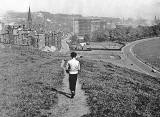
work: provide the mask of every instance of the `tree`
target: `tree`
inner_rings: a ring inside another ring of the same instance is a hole
[[[109,34],[109,32],[107,31],[96,31],[92,33],[92,41],[95,41],[100,42],[105,41],[110,39]]]
[[[76,35],[73,35],[71,38],[71,43],[73,44],[77,44],[78,39]]]
[[[84,36],[84,40],[86,43],[90,42],[90,35],[89,34],[85,34]]]

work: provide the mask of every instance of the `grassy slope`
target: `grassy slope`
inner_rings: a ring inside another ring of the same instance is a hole
[[[0,116],[5,117],[42,117],[43,113],[42,112],[43,109],[43,112],[50,109],[50,108],[55,106],[57,103],[57,93],[54,91],[48,90],[51,88],[49,87],[59,88],[61,87],[63,76],[63,72],[61,68],[60,67],[61,60],[57,54],[47,54],[44,52],[35,51],[29,50],[30,51],[24,50],[26,49],[20,51],[20,50],[14,48],[14,49],[3,50],[2,54],[1,52],[0,63],[1,67],[0,68],[1,82],[0,84],[1,88],[0,97],[1,95],[0,105],[0,109],[1,111]]]
[[[107,49],[105,48],[110,49],[120,49],[123,45],[116,43],[108,41],[104,42],[90,42],[90,43],[89,47],[94,48]]]
[[[122,68],[114,65],[110,63],[106,63],[102,62],[87,60],[82,59],[81,61],[81,65],[82,69],[79,77],[82,84],[82,89],[85,90],[87,96],[88,94],[88,104],[90,107],[91,113],[87,115],[84,115],[84,117],[156,117],[160,116],[160,79],[148,76],[126,68]]]
[[[155,39],[157,40],[152,40],[146,41],[142,43],[137,44],[133,49],[134,53],[135,52],[137,56],[138,57],[154,66],[160,69],[160,50],[159,52],[160,48],[160,39]]]

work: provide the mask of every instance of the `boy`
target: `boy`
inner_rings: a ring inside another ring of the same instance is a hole
[[[80,64],[78,60],[76,60],[77,53],[73,52],[72,51],[71,56],[72,59],[67,62],[66,69],[69,70],[69,86],[71,93],[71,98],[74,98],[75,94],[75,90],[76,86],[77,76],[80,69]]]

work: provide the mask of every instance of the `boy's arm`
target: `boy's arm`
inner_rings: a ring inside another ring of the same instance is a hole
[[[67,62],[66,67],[67,71],[69,67],[69,63]]]
[[[70,70],[70,65],[67,61],[66,68],[68,70]]]
[[[70,67],[69,63],[67,62],[65,71],[67,72],[65,73],[69,73]]]
[[[80,71],[80,63],[79,61],[78,67],[78,71]]]

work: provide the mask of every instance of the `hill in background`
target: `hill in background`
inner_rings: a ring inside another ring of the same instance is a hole
[[[40,11],[38,12],[32,12],[32,18],[35,29],[36,27],[37,29],[41,27],[48,31],[53,30],[62,30],[66,32],[72,32],[73,28],[73,19],[78,18],[102,18],[109,22],[111,22],[112,21],[113,23],[121,20],[118,18],[102,17],[85,17],[81,15],[77,14],[53,14],[48,12]],[[18,12],[10,11],[6,13],[3,19],[4,22],[14,24],[25,24],[27,17],[27,12]]]

